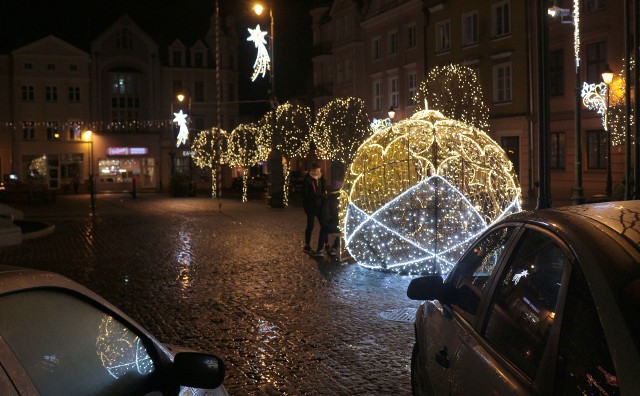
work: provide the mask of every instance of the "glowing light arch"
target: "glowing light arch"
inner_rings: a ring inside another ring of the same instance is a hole
[[[395,124],[383,126],[361,145],[348,171],[341,195],[341,207],[346,247],[359,264],[369,268],[405,273],[436,273],[447,274],[471,241],[491,224],[507,214],[520,210],[520,189],[511,163],[502,148],[484,132],[465,123],[445,118],[440,112],[424,109],[408,119]]]

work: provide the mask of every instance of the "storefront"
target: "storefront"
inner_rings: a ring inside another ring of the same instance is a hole
[[[98,158],[98,171],[96,175],[96,189],[98,192],[121,191],[132,191],[134,187],[134,181],[136,190],[153,189],[157,189],[157,177],[156,162],[155,158],[149,156],[149,150],[145,147],[106,147],[107,158]]]

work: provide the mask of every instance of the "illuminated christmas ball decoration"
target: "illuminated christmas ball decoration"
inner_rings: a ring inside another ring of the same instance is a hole
[[[446,275],[473,239],[492,223],[509,213],[520,211],[520,189],[511,163],[502,148],[483,131],[462,122],[446,118],[442,113],[431,110],[421,110],[409,119],[381,127],[362,144],[349,168],[341,195],[342,224],[347,249],[360,265],[370,268],[412,274],[438,273]]]

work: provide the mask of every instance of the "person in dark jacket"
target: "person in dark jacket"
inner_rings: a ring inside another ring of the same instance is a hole
[[[304,252],[316,256],[322,256],[323,241],[325,237],[322,233],[322,225],[321,212],[326,194],[326,182],[322,175],[321,168],[317,163],[313,163],[303,182],[302,192],[303,198],[303,205],[307,220],[305,234],[305,241]],[[314,251],[310,246],[310,242],[316,218],[317,218],[321,228],[318,249]]]

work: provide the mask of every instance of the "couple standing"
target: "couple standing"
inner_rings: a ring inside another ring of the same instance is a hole
[[[338,233],[338,191],[333,191],[327,195],[326,181],[322,175],[321,168],[317,163],[313,163],[309,171],[304,180],[302,189],[303,197],[303,204],[307,219],[305,234],[305,241],[304,252],[316,257],[323,257],[323,247],[330,256],[336,256],[339,245],[339,236],[336,237],[332,246],[329,246],[328,239],[330,233]],[[317,249],[314,251],[310,246],[310,242],[316,217],[320,225],[320,229]]]

